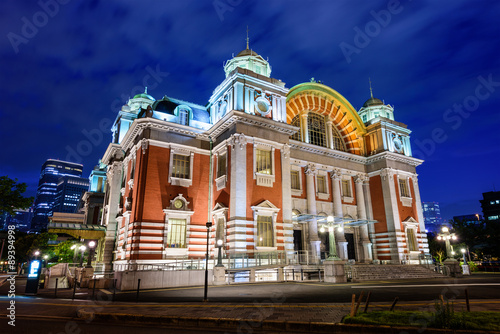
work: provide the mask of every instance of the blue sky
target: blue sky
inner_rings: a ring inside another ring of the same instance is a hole
[[[149,93],[158,99],[165,95],[205,105],[217,85],[224,79],[223,62],[245,48],[246,26],[250,26],[250,48],[268,59],[273,69],[272,77],[283,80],[290,88],[313,77],[341,93],[358,110],[369,97],[368,77],[372,82],[374,95],[395,107],[394,118],[411,128],[413,151],[426,162],[417,169],[423,201],[439,201],[445,217],[480,212],[479,200],[483,191],[500,190],[499,98],[500,86],[500,24],[500,3],[496,1],[425,1],[297,1],[293,0],[139,1],[116,1],[47,0],[35,1],[5,0],[0,3],[0,91],[0,139],[3,144],[0,173],[29,184],[28,195],[34,195],[41,165],[48,158],[70,159],[84,164],[86,177],[104,152],[111,138],[109,123],[114,119],[119,105],[148,85]]]

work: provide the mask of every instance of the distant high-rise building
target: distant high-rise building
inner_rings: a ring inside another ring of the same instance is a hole
[[[53,208],[53,212],[73,213],[77,212],[78,205],[83,193],[89,190],[89,179],[80,177],[66,175],[59,178],[57,186],[57,193],[54,204]]]
[[[487,222],[490,221],[496,221],[500,222],[500,191],[493,191],[489,192],[482,193],[484,199],[480,200],[484,218]]]
[[[453,219],[454,221],[459,222],[464,221],[469,224],[475,224],[482,220],[483,219],[482,215],[476,214],[470,214],[466,215],[454,216]]]
[[[31,225],[31,231],[39,232],[45,229],[48,223],[48,217],[52,214],[55,201],[57,194],[57,187],[60,177],[67,176],[72,176],[81,177],[82,175],[83,165],[69,162],[52,159],[48,159],[42,166],[40,176],[40,178],[34,204],[34,214]]]
[[[426,229],[430,232],[438,232],[442,224],[442,219],[440,211],[440,207],[438,202],[423,202],[422,204],[424,220]]]

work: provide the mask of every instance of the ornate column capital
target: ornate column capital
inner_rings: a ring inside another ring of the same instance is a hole
[[[242,150],[246,147],[247,141],[246,136],[243,134],[235,134],[231,136],[231,140],[230,142],[233,150],[237,147],[235,146],[239,146],[240,150]]]
[[[308,175],[316,175],[318,171],[317,172],[316,165],[314,164],[308,164],[305,168],[305,174]]]
[[[149,140],[144,138],[141,140],[142,154],[145,154],[147,149],[148,149],[149,144]]]
[[[381,177],[385,180],[388,178],[392,181],[394,177],[394,170],[390,167],[382,169],[381,174],[380,172]]]
[[[285,159],[290,157],[290,145],[288,144],[284,144],[281,151],[282,154]]]
[[[331,175],[330,175],[333,180],[340,180],[342,176],[342,173],[340,169],[339,169],[336,168],[331,171]]]
[[[367,181],[367,177],[363,174],[357,174],[354,179],[355,183],[358,184],[362,184]]]

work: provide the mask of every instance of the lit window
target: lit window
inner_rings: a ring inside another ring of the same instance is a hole
[[[219,154],[217,158],[217,177],[222,177],[220,176],[226,175],[226,154]]]
[[[410,194],[407,182],[405,179],[399,179],[399,183],[400,195],[402,197],[411,197]]]
[[[186,219],[168,219],[169,227],[169,231],[167,237],[167,241],[165,247],[168,248],[186,248]]]
[[[324,116],[318,114],[312,113],[308,113],[308,122],[309,143],[315,145],[326,147],[325,123]]]
[[[332,133],[333,149],[343,151],[345,151],[344,141],[335,127],[336,126],[332,126]]]
[[[324,175],[318,175],[317,178],[317,192],[320,193],[327,193],[327,189],[326,178]]]
[[[300,190],[301,189],[300,184],[300,178],[299,171],[295,170],[292,170],[291,173],[291,189],[298,190]]]
[[[351,184],[350,180],[346,179],[345,179],[343,180],[342,181],[342,196],[347,197],[352,197],[351,192]]]
[[[189,179],[190,177],[190,156],[181,155],[177,154],[173,154],[173,161],[172,172],[171,176],[177,178]]]
[[[184,108],[179,108],[179,124],[185,125],[189,125],[189,111],[188,109],[183,107]]]
[[[273,247],[274,245],[273,229],[272,218],[271,216],[257,216],[257,247]]]
[[[262,174],[272,175],[272,162],[271,151],[270,151],[258,149],[256,151],[256,172]]]
[[[412,228],[408,228],[407,231],[407,239],[408,247],[409,251],[418,251],[418,245],[416,237],[415,230]]]

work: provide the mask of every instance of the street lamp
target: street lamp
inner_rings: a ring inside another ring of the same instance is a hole
[[[217,239],[218,255],[218,259],[216,267],[223,267],[222,261],[221,257],[222,257],[221,253],[223,242],[220,238],[218,241]]]
[[[463,248],[461,250],[463,257],[464,265],[467,264],[466,259],[465,252],[466,254],[466,250],[467,249]]]
[[[40,254],[40,251],[36,250],[34,253],[36,259]]]
[[[455,254],[451,245],[450,240],[457,240],[457,236],[453,233],[450,233],[450,231],[448,227],[444,226],[441,230],[443,232],[438,234],[437,239],[438,240],[445,240],[447,258],[449,259],[453,259],[453,255]]]
[[[328,216],[327,219],[327,226],[329,234],[329,255],[327,259],[328,260],[341,260],[338,256],[336,247],[335,236],[335,230],[334,217],[332,216]],[[320,229],[320,232],[325,232],[325,228],[323,225]],[[342,226],[338,226],[339,231],[343,231],[343,230]]]
[[[210,221],[206,223],[207,233],[206,252],[205,274],[204,291],[204,297],[203,301],[206,302],[208,301],[207,297],[208,287],[208,269],[209,249],[209,235],[210,229],[212,225],[212,221],[211,223]]]
[[[92,268],[91,262],[94,254],[94,249],[96,245],[95,240],[94,242],[93,240],[88,243],[89,249],[89,253],[86,268]]]
[[[79,267],[83,267],[83,256],[86,249],[86,246],[82,245],[79,248],[79,249],[81,252],[80,260],[79,265]]]

